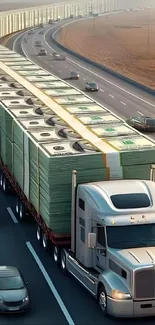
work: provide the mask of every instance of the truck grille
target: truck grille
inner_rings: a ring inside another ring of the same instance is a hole
[[[135,296],[134,298],[138,300],[139,299],[151,299],[155,297],[155,274],[153,266],[152,268],[144,269],[139,270],[135,271],[134,276],[134,281],[135,285],[134,292],[135,292],[134,296]]]

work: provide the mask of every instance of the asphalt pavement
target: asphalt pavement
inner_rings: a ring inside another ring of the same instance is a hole
[[[110,74],[92,66],[73,56],[63,51],[52,42],[52,34],[61,26],[69,22],[69,19],[64,22],[59,22],[53,25],[48,25],[43,29],[43,35],[40,33],[41,29],[36,29],[33,35],[28,35],[28,32],[24,33],[24,38],[21,33],[8,41],[7,46],[12,49],[28,57],[33,61],[45,69],[56,75],[60,78],[65,80],[74,86],[83,91],[87,81],[93,81],[97,83],[99,87],[99,91],[96,93],[88,93],[88,95],[110,110],[117,115],[126,120],[129,116],[141,115],[154,116],[155,106],[155,97],[151,94],[111,75]],[[66,55],[66,61],[52,61],[51,54],[53,50]],[[47,57],[38,57],[37,54],[39,52],[40,48],[35,47],[35,41],[42,41],[42,47],[47,50]],[[77,71],[80,75],[80,79],[76,81],[68,80],[70,71]],[[155,139],[155,134],[148,134],[151,138]],[[22,40],[27,37],[27,44]]]

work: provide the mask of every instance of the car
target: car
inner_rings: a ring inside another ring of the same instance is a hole
[[[70,79],[73,79],[71,80],[75,79],[74,80],[79,79],[79,73],[72,71],[70,73]]]
[[[54,23],[54,19],[50,19],[48,23],[49,24],[53,24]]]
[[[36,41],[35,44],[36,47],[42,47],[42,45],[41,41]]]
[[[24,43],[27,43],[27,39],[25,37],[24,39]]]
[[[144,132],[155,132],[155,118],[147,116],[141,115],[143,116],[137,116],[129,118],[126,122],[126,123],[134,128],[139,131]]]
[[[52,55],[53,60],[61,60],[59,61],[63,60],[62,61],[66,59],[66,58],[64,54],[60,54],[56,52],[53,52]]]
[[[98,91],[98,87],[96,83],[92,82],[87,82],[85,86],[85,90],[88,91]]]
[[[74,16],[72,13],[70,16],[71,19],[75,17]]]
[[[47,55],[47,51],[45,49],[41,49],[38,54],[38,56],[46,56]]]
[[[34,34],[32,30],[31,29],[28,33],[28,35],[30,35]]]
[[[30,307],[30,300],[27,288],[26,285],[28,284],[24,281],[23,277],[20,272],[16,267],[10,266],[0,266],[0,313],[5,313],[22,312],[27,311]]]
[[[39,34],[42,35],[44,34],[44,30],[42,31],[40,31]]]

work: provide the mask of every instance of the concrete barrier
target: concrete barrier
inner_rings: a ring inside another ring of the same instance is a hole
[[[105,66],[83,56],[75,52],[74,51],[67,48],[59,43],[56,38],[57,38],[57,34],[59,33],[59,29],[58,31],[53,33],[51,36],[52,42],[56,43],[54,44],[56,45],[63,50],[79,59],[83,60],[83,61],[92,65],[95,67],[96,67],[103,71],[107,72],[112,75],[133,85],[154,95],[155,95],[155,90],[144,85],[140,83],[139,83],[132,79],[120,74],[121,73],[116,72]]]

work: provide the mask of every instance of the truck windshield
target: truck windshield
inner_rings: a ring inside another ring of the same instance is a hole
[[[108,226],[106,227],[108,247],[118,249],[134,248],[141,247],[155,247],[155,224],[139,224],[141,225],[115,226]]]

